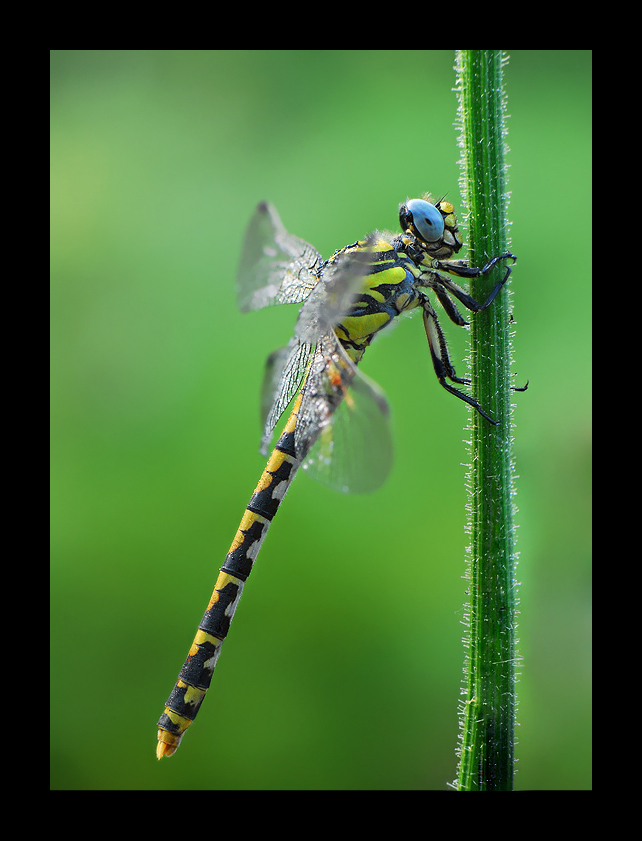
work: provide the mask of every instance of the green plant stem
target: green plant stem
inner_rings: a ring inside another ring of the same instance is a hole
[[[516,598],[513,505],[513,476],[511,420],[509,309],[508,290],[506,286],[488,309],[474,316],[471,327],[471,374],[473,395],[499,424],[493,427],[476,413],[471,412],[470,526],[470,606],[460,753],[457,790],[512,790],[514,771],[515,687],[515,614]],[[482,266],[492,257],[508,251],[504,150],[503,53],[497,50],[458,50],[457,65],[462,157],[461,187],[468,214],[468,237],[471,265]],[[504,261],[489,275],[475,280],[471,285],[472,295],[482,302],[505,270]]]

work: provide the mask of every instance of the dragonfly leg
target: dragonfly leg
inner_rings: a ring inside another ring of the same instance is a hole
[[[423,304],[423,318],[425,330],[428,341],[435,372],[439,382],[447,391],[470,405],[483,417],[493,425],[498,423],[486,413],[474,398],[447,383],[446,379],[459,384],[469,384],[471,380],[458,377],[449,357],[446,341],[435,312],[426,298]]]
[[[437,287],[440,286],[455,297],[468,309],[473,312],[480,312],[488,308],[509,278],[513,267],[507,266],[503,279],[497,283],[483,303],[478,302],[456,283],[437,272],[432,273],[432,277],[428,285],[437,292]],[[459,262],[453,263],[440,263],[438,268],[461,277],[468,278],[475,278],[487,274],[501,259],[510,258],[515,262],[517,258],[509,252],[494,258],[482,268],[471,267],[463,265]]]

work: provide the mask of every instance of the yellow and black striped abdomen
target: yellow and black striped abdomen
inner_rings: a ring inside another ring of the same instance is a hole
[[[283,432],[276,445],[248,505],[220,572],[211,598],[178,679],[158,723],[157,758],[172,755],[178,747],[184,733],[196,716],[210,684],[223,641],[226,637],[242,592],[244,584],[250,573],[268,529],[291,482],[300,463],[295,454],[294,435],[301,399],[299,395]]]

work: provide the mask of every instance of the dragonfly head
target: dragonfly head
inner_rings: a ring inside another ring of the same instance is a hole
[[[456,216],[452,204],[442,199],[434,204],[425,199],[409,199],[400,206],[399,213],[400,224],[403,232],[414,237],[422,249],[432,256],[441,259],[447,259],[462,248],[462,241],[459,234]]]

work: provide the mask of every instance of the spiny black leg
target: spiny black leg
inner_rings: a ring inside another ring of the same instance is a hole
[[[474,311],[480,312],[489,307],[501,289],[507,281],[512,271],[512,267],[508,266],[506,268],[506,273],[503,279],[497,283],[484,303],[478,306],[478,308]],[[485,266],[481,273],[483,276],[500,258],[493,258],[495,259]],[[512,257],[514,262],[516,262],[516,258],[512,255],[507,254],[506,256]]]
[[[436,313],[429,301],[425,299],[423,305],[423,313],[424,325],[437,377],[445,377],[459,384],[470,384],[470,380],[466,378],[461,378],[456,375],[455,369],[449,357],[447,342]]]
[[[468,326],[469,322],[465,320],[455,305],[446,292],[438,282],[432,288],[443,307],[450,320],[458,326]]]
[[[490,423],[497,426],[499,422],[495,420],[487,414],[476,400],[463,392],[449,385],[444,378],[438,376],[439,382],[447,391],[470,405],[483,417]]]
[[[434,369],[439,382],[447,391],[470,405],[489,422],[494,425],[498,423],[486,413],[475,399],[446,382],[446,378],[459,384],[469,384],[470,380],[457,377],[453,366],[449,359],[446,341],[438,321],[437,316],[426,298],[423,307],[423,317],[425,330],[427,337]]]
[[[512,253],[508,252],[493,258],[482,268],[469,266],[466,261],[448,261],[440,262],[438,267],[450,274],[466,278],[474,278],[487,274],[501,259],[513,259],[513,266],[517,259]]]
[[[448,278],[435,272],[429,285],[436,290],[436,283],[455,296],[465,307],[474,312],[480,312],[488,308],[507,281],[512,271],[512,267],[507,267],[505,276],[495,286],[486,300],[481,304],[460,287]],[[462,266],[445,262],[438,265],[443,270],[461,277],[470,278],[479,277],[489,272],[500,259],[511,258],[516,262],[516,257],[509,253],[491,259],[483,268]]]

